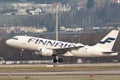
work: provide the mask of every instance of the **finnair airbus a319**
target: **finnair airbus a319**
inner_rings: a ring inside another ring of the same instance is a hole
[[[119,32],[118,30],[113,30],[105,36],[100,42],[93,46],[84,45],[79,43],[79,44],[72,43],[59,41],[46,39],[42,38],[33,37],[29,36],[16,36],[12,38],[7,40],[6,43],[7,45],[18,48],[22,49],[31,50],[32,50],[38,53],[43,56],[53,56],[53,61],[54,63],[58,62],[62,62],[62,59],[60,58],[57,59],[56,56],[67,56],[84,57],[95,57],[112,56],[116,56],[119,54],[116,52],[112,51],[112,49],[116,40],[117,36],[118,36]]]

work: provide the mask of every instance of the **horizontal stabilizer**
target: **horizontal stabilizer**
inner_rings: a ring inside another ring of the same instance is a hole
[[[115,52],[113,52],[103,52],[103,54],[111,54]]]

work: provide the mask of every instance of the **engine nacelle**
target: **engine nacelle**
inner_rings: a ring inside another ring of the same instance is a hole
[[[42,49],[39,49],[39,51],[35,52],[35,55],[39,55],[46,56],[52,56],[53,52],[53,50],[44,48],[40,48]]]

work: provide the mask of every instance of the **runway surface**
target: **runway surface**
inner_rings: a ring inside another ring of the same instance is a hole
[[[88,63],[89,64],[57,64],[58,67],[74,67],[87,66],[120,66],[120,63],[96,63],[92,64]],[[9,64],[11,65],[7,64],[9,65],[0,65],[0,67],[52,67],[54,65],[52,64],[19,64],[21,65],[17,64],[11,64],[13,65]]]
[[[10,76],[8,75],[15,76],[76,76],[89,75],[120,75],[120,70],[118,71],[70,71],[66,72],[68,71],[60,72],[0,72],[0,76]]]
[[[21,73],[21,71],[11,72],[13,71],[9,72],[10,71],[6,72],[0,72],[0,76],[10,76],[8,75],[15,76],[76,76],[91,75],[109,75],[114,76],[112,75],[117,76],[119,76],[120,74],[120,70],[83,70],[85,71],[80,70],[78,71],[36,71],[26,72],[22,71]],[[75,67],[73,66],[120,66],[120,63],[114,64],[116,63],[111,63],[113,64],[67,64],[57,65],[60,67],[71,66]],[[33,66],[42,66],[51,67],[51,65],[0,65],[0,67],[18,67],[23,66],[21,67],[26,66],[30,66],[28,67]]]

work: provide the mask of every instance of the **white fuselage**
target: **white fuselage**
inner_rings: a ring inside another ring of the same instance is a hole
[[[54,55],[53,49],[57,49],[61,48],[62,49],[67,48],[71,48],[76,47],[83,46],[83,47],[76,49],[71,50],[66,52],[65,54],[60,54],[63,56],[69,56],[84,57],[94,57],[109,56],[115,56],[119,53],[104,54],[103,52],[106,52],[107,50],[97,47],[93,46],[86,46],[82,44],[78,44],[65,42],[52,40],[40,38],[27,36],[17,36],[13,37],[13,38],[6,41],[7,44],[13,47],[19,48],[21,49],[25,49],[32,50],[40,52],[42,48],[42,51],[46,54],[41,53],[44,55],[51,56],[53,53]]]

